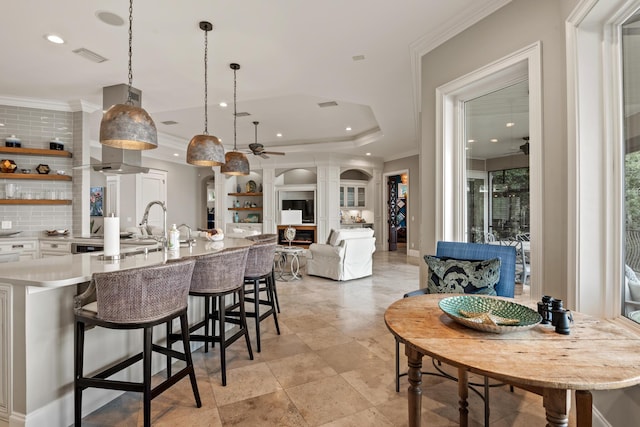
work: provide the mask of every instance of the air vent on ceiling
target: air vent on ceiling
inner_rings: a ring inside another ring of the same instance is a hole
[[[365,59],[365,56],[363,55],[356,55],[352,57],[352,60],[355,61],[361,61]]]
[[[178,123],[178,122],[172,120],[169,120],[165,121],[160,122],[165,125],[174,125]]]
[[[338,105],[338,103],[334,101],[327,101],[329,102],[324,102],[318,103],[318,105],[320,108],[333,107]]]
[[[251,114],[247,112],[238,112],[237,114],[236,112],[236,117],[243,117],[250,116]]]
[[[84,58],[89,60],[93,62],[100,63],[107,61],[107,58],[104,57],[96,53],[84,48],[81,48],[73,50],[73,53],[75,53]]]

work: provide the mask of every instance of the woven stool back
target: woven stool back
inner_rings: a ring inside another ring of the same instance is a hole
[[[272,269],[276,246],[276,242],[258,242],[249,247],[245,271],[244,272],[244,277],[261,277],[271,273]]]
[[[208,254],[196,257],[196,263],[192,277],[190,291],[196,293],[215,293],[226,292],[238,288],[242,286],[247,255],[249,250],[248,247],[225,250],[217,253]]]
[[[154,266],[102,273],[94,273],[93,279],[96,288],[97,318],[117,323],[142,323],[157,320],[180,310],[186,308],[189,288],[195,260],[186,260]]]
[[[246,239],[256,242],[269,243],[277,243],[278,234],[260,234],[258,235],[247,236]]]

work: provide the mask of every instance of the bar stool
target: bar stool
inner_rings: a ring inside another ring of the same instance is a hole
[[[203,320],[193,325],[189,329],[190,340],[196,342],[204,342],[204,352],[208,352],[209,342],[214,346],[216,342],[220,343],[220,356],[222,385],[226,387],[226,348],[244,335],[250,360],[254,359],[249,337],[244,306],[243,278],[248,251],[248,246],[195,257],[196,262],[191,281],[189,294],[193,296],[204,297],[205,309],[205,316]],[[225,299],[226,295],[237,295],[240,302],[238,318],[227,318],[227,309]],[[170,349],[172,343],[178,340],[179,336],[171,332],[172,324],[167,322],[167,335]],[[240,328],[227,338],[226,322],[237,324]],[[171,355],[167,355],[167,364],[168,376],[171,372]],[[204,334],[194,334],[194,332],[204,328]],[[216,334],[216,320],[218,324],[218,333]]]
[[[246,239],[256,242],[273,242],[277,243],[278,235],[276,234],[261,234],[257,235],[247,236]],[[280,313],[280,309],[278,296],[277,289],[277,282],[275,278],[275,263],[276,261],[274,256],[274,265],[272,268],[272,272],[273,294],[275,301],[277,312]]]
[[[74,298],[75,327],[75,356],[74,371],[75,425],[80,427],[82,415],[82,393],[87,387],[139,392],[143,393],[144,427],[151,426],[151,400],[186,376],[189,376],[197,407],[202,407],[199,394],[190,350],[187,317],[187,302],[192,273],[195,265],[195,260],[186,260],[148,267],[141,267],[118,271],[93,274],[89,287],[86,292]],[[142,352],[130,357],[91,376],[85,377],[83,373],[85,329],[91,326],[97,326],[111,329],[144,329],[144,342]],[[152,343],[153,327],[179,317],[181,328],[181,337],[184,348],[183,354]],[[152,351],[178,358],[186,362],[186,367],[153,388],[151,383],[152,367]],[[134,382],[106,379],[141,360],[143,361],[143,382]],[[95,294],[95,302],[89,302]]]
[[[260,329],[260,322],[270,316],[274,316],[273,317],[278,336],[280,334],[279,325],[278,325],[273,286],[274,281],[273,266],[273,262],[275,253],[276,243],[271,241],[265,242],[257,242],[249,248],[244,275],[244,301],[254,304],[253,311],[246,311],[246,316],[255,318],[257,352],[261,352]],[[238,308],[241,304],[237,303],[230,307],[230,311],[228,315],[236,317],[240,315]],[[263,312],[259,310],[261,305],[269,307]],[[261,291],[265,293],[265,299],[260,298]]]

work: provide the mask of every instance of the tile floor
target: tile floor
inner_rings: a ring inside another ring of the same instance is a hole
[[[379,252],[374,255],[374,275],[368,278],[339,282],[305,275],[302,281],[278,282],[278,292],[282,311],[279,317],[281,336],[276,334],[272,318],[262,322],[262,353],[255,353],[254,361],[249,360],[243,340],[236,341],[228,350],[226,387],[221,386],[217,348],[204,355],[201,349],[193,354],[203,406],[196,408],[187,378],[152,401],[152,423],[156,426],[313,426],[337,427],[407,426],[407,379],[403,376],[400,393],[395,393],[394,372],[394,339],[384,325],[383,316],[386,308],[406,292],[418,288],[418,258],[408,258],[402,253]],[[491,426],[545,426],[541,397],[516,389],[512,394],[506,386],[491,390]],[[423,425],[438,426],[457,426],[458,415],[456,382],[423,375]],[[138,393],[126,393],[83,419],[83,426],[142,426],[141,400]],[[469,393],[470,426],[483,425],[483,404],[479,396]],[[407,366],[403,355],[402,366]]]

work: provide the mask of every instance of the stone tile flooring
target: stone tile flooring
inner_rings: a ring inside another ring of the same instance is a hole
[[[221,387],[217,347],[206,354],[201,350],[194,352],[197,378],[203,406],[196,409],[188,378],[183,380],[152,401],[152,423],[156,426],[313,426],[337,427],[407,426],[407,379],[403,376],[400,393],[395,393],[394,366],[394,339],[384,324],[383,315],[387,307],[405,293],[419,287],[419,258],[407,258],[403,253],[378,252],[374,256],[374,275],[367,278],[342,282],[304,275],[303,280],[277,283],[281,310],[279,317],[281,335],[277,335],[271,318],[262,321],[262,353],[256,353],[253,361],[249,360],[243,340],[239,340],[227,350],[227,387]],[[544,426],[545,422],[542,401],[539,396],[516,389],[512,394],[506,386],[491,390],[491,426]],[[454,426],[458,421],[457,386],[455,382],[432,376],[423,376],[423,426]],[[83,419],[83,426],[142,426],[141,397],[135,393],[126,393]],[[483,401],[473,393],[469,393],[470,426],[483,425]],[[406,358],[402,355],[401,366],[406,367]],[[433,369],[428,362],[425,358],[425,369]]]

